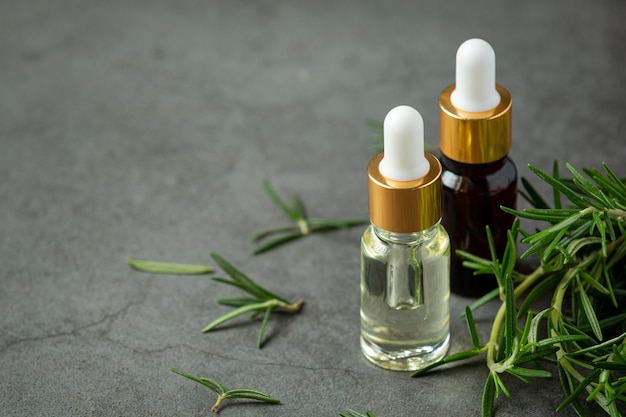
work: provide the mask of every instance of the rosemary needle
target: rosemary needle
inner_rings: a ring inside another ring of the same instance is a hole
[[[280,403],[280,400],[273,398],[268,394],[261,391],[250,389],[237,389],[227,390],[216,380],[209,378],[198,378],[183,372],[174,368],[170,368],[171,371],[175,373],[200,384],[217,394],[218,398],[210,410],[214,413],[218,413],[220,405],[227,399],[244,398],[262,402],[275,404]]]
[[[194,275],[207,274],[213,272],[212,266],[193,264],[187,264],[166,262],[154,261],[131,258],[126,258],[126,263],[133,268],[140,271],[145,272],[162,274],[183,275]]]
[[[368,410],[364,413],[361,413],[352,409],[348,409],[344,412],[340,412],[339,415],[341,417],[376,417],[372,412]]]
[[[338,220],[326,218],[311,218],[306,215],[305,209],[303,203],[297,195],[292,196],[292,206],[289,206],[284,200],[280,198],[276,192],[267,181],[263,181],[263,187],[270,198],[281,210],[284,214],[294,222],[293,225],[277,227],[261,231],[250,236],[251,241],[260,243],[254,250],[252,254],[256,255],[267,251],[289,242],[309,235],[315,233],[348,228],[366,224],[370,221],[367,219],[356,219]],[[260,242],[269,238],[264,244]]]

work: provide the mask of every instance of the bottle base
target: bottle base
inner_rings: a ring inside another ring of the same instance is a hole
[[[364,356],[371,362],[380,367],[391,370],[402,371],[415,371],[423,368],[442,358],[448,350],[450,337],[449,333],[442,341],[435,345],[411,349],[391,350],[385,349],[361,336],[361,349]]]

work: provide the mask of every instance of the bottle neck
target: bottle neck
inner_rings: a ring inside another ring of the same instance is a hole
[[[375,234],[382,240],[386,242],[402,245],[415,245],[431,239],[436,235],[440,220],[436,224],[429,228],[421,231],[408,233],[401,233],[393,232],[380,228],[372,223],[372,227]]]

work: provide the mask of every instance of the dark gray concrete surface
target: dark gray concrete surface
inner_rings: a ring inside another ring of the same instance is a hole
[[[529,176],[527,162],[549,170],[553,159],[596,168],[603,161],[625,176],[626,82],[626,4],[623,0],[574,1],[260,1],[3,0],[0,11],[0,416],[207,416],[214,396],[202,387],[169,372],[170,367],[218,379],[229,387],[246,386],[265,390],[284,401],[278,406],[234,402],[222,409],[223,416],[333,416],[348,407],[376,412],[378,416],[479,416],[481,391],[487,371],[482,361],[415,380],[407,374],[384,371],[367,364],[359,352],[359,240],[362,228],[314,236],[256,258],[247,236],[262,228],[287,223],[261,189],[261,178],[267,178],[283,196],[299,193],[313,216],[366,217],[366,164],[372,155],[366,118],[381,119],[394,105],[411,104],[424,115],[428,144],[437,144],[437,94],[453,80],[455,50],[466,38],[483,37],[497,50],[498,81],[510,90],[514,99],[512,156],[523,176]],[[269,322],[264,350],[254,348],[259,323],[242,320],[215,333],[202,334],[199,329],[228,309],[215,303],[215,297],[237,293],[204,277],[175,277],[134,272],[123,261],[128,256],[180,262],[210,263],[208,251],[217,251],[269,288],[307,301],[299,316],[278,316]],[[551,416],[562,398],[556,378],[527,385],[508,380],[515,397],[497,400],[496,416]],[[452,352],[471,346],[460,312],[470,300],[452,296]],[[481,334],[486,336],[495,305],[476,314]]]

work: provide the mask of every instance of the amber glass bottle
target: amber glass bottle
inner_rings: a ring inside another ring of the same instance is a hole
[[[472,271],[462,266],[462,259],[453,251],[460,249],[485,258],[491,258],[485,227],[489,225],[500,257],[507,241],[506,231],[512,226],[513,217],[500,209],[500,206],[515,207],[517,175],[515,166],[508,156],[491,163],[469,165],[457,162],[442,154],[441,159],[443,170],[442,176],[443,196],[443,225],[450,233],[452,254],[451,263],[451,291],[460,295],[472,297],[481,296],[497,286],[495,277],[487,275],[473,276]]]
[[[488,275],[474,276],[472,271],[462,266],[462,259],[454,252],[461,250],[483,257],[490,258],[490,252],[486,230],[488,224],[493,236],[498,255],[502,256],[507,240],[507,230],[512,226],[513,216],[501,211],[501,206],[515,208],[517,189],[517,172],[515,166],[508,156],[511,145],[511,97],[507,89],[495,83],[495,53],[488,43],[479,39],[470,39],[462,44],[457,53],[456,83],[444,89],[439,98],[440,120],[440,143],[442,170],[443,225],[449,233],[452,252],[450,278],[450,289],[455,294],[472,297],[480,296],[497,286],[495,279]]]

